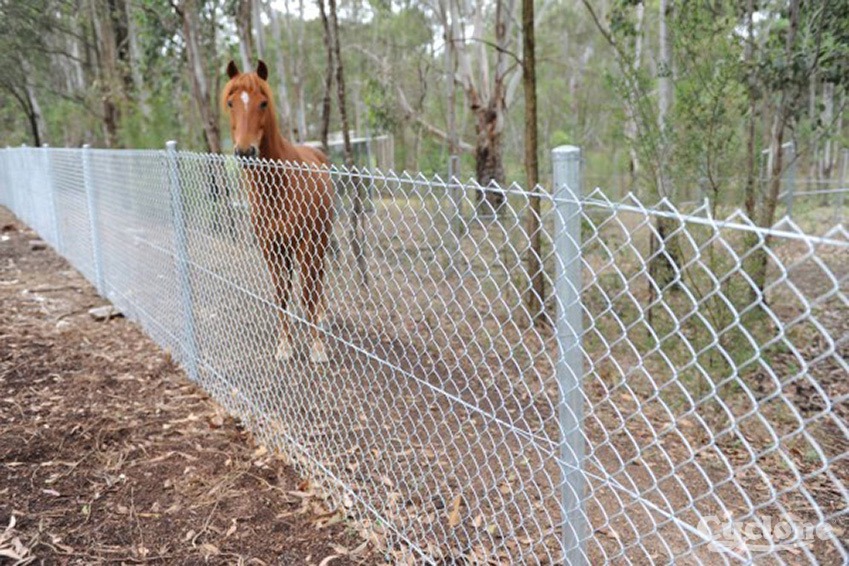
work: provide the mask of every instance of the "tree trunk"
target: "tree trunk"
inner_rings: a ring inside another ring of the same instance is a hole
[[[440,3],[440,15],[443,23],[445,45],[444,56],[446,83],[446,97],[447,101],[446,120],[446,132],[448,139],[448,146],[449,160],[459,155],[456,113],[456,66],[455,23],[453,19],[449,20],[450,9],[445,5],[453,0],[446,0]],[[459,171],[449,170],[449,176],[459,176]]]
[[[771,227],[774,223],[781,186],[781,181],[784,164],[782,147],[785,134],[785,130],[790,119],[790,94],[787,90],[793,87],[789,84],[780,93],[773,117],[770,132],[769,162],[768,171],[769,179],[767,191],[761,207],[761,213],[756,221],[759,226],[767,228]],[[766,249],[771,241],[768,234],[763,245],[751,254],[751,261],[747,270],[761,294],[765,288],[769,256]],[[795,45],[799,23],[800,0],[790,0],[789,10],[790,20],[785,42],[785,57],[790,61]]]
[[[207,150],[212,153],[221,153],[221,142],[218,121],[218,104],[213,102],[210,95],[209,82],[203,64],[204,58],[199,46],[200,28],[195,0],[184,0],[181,6],[173,6],[182,20],[184,37],[188,62],[190,69],[192,94],[201,117]]]
[[[659,28],[658,101],[658,125],[660,141],[657,177],[657,197],[668,198],[674,202],[674,195],[669,173],[669,160],[671,147],[667,117],[671,109],[673,96],[672,61],[672,43],[668,20],[672,9],[671,0],[660,0]],[[675,221],[661,216],[656,218],[656,231],[653,235],[651,248],[652,256],[649,267],[651,277],[661,292],[676,278],[677,266],[681,264],[676,243],[670,238],[675,228]]]
[[[43,139],[41,127],[39,123],[39,119],[33,104],[33,99],[30,98],[30,88],[25,88],[23,92],[18,92],[15,88],[7,84],[3,86],[19,103],[27,118],[32,136],[34,147],[39,147],[43,144]]]
[[[27,115],[33,137],[35,147],[39,147],[46,142],[46,125],[33,82],[33,70],[26,58],[20,57],[20,65],[24,72],[24,92],[22,96],[13,91],[11,92],[18,100]]]
[[[127,0],[108,0],[108,6],[114,35],[116,62],[116,80],[117,98],[122,102],[128,100],[133,89],[134,83],[132,74],[130,54],[130,46],[128,34],[128,25],[129,8]]]
[[[484,188],[502,184],[504,180],[502,127],[499,115],[496,109],[489,107],[476,110],[476,141],[475,152],[477,181]],[[499,190],[479,190],[478,195],[479,212],[483,217],[493,216],[500,210],[505,201],[505,195]]]
[[[815,133],[819,129],[816,125],[818,121],[817,103],[818,87],[819,83],[817,73],[813,72],[809,78],[809,107],[808,111],[809,119]],[[820,136],[814,134],[812,142],[811,157],[809,161],[809,168],[808,175],[810,179],[819,180],[821,172],[821,141]]]
[[[754,25],[755,0],[747,0],[746,15],[747,34],[744,55],[744,62],[747,75],[746,79],[748,110],[746,129],[746,176],[744,190],[744,204],[746,214],[751,221],[756,221],[757,205],[757,190],[759,174],[757,164],[756,141],[757,97],[755,78],[754,50],[755,46]],[[760,241],[757,233],[748,231],[744,235],[746,249],[755,249]],[[746,304],[740,306],[746,306],[752,304],[758,300],[758,294],[756,289],[749,287],[745,296]],[[755,270],[754,263],[751,259],[747,261],[753,268],[745,270],[751,273]]]
[[[321,131],[320,129],[321,142],[326,151],[330,149],[328,141],[331,110],[331,93],[333,82],[334,70],[334,44],[332,33],[325,6],[324,0],[317,0],[323,27],[324,33],[323,37],[326,50],[326,68],[322,103],[321,122]]]
[[[38,124],[37,116],[33,111],[28,113],[28,120],[30,124],[30,127],[33,138],[34,147],[39,147],[43,144]]]
[[[138,36],[139,30],[133,15],[131,2],[125,2],[126,9],[129,65],[130,68],[134,92],[137,97],[141,114],[146,118],[150,118],[151,111],[149,101],[149,93],[146,87],[142,71],[142,54]]]
[[[522,0],[523,73],[523,85],[525,104],[525,121],[524,164],[526,172],[526,190],[536,192],[539,181],[538,160],[538,135],[535,55],[534,0]],[[545,279],[542,262],[541,238],[540,199],[532,197],[527,211],[526,228],[530,243],[527,253],[527,264],[528,276],[531,283],[527,298],[527,305],[531,319],[538,323],[546,321],[544,309],[545,287]]]
[[[822,141],[822,153],[819,167],[820,179],[826,182],[819,187],[826,189],[832,188],[828,182],[832,178],[836,164],[836,156],[834,136],[834,132],[840,132],[840,129],[834,129],[834,110],[835,84],[826,81],[823,85],[823,101],[822,122],[825,128],[825,134]],[[829,193],[824,193],[820,200],[822,206],[827,206],[829,201]]]
[[[252,0],[252,19],[255,36],[255,40],[256,54],[259,59],[264,59],[266,54],[264,28],[261,17],[262,9],[262,0]]]
[[[71,18],[71,33],[67,35],[67,40],[68,50],[71,54],[71,58],[64,58],[70,67],[69,76],[69,81],[71,85],[68,92],[73,93],[80,92],[86,88],[85,72],[82,63],[88,51],[85,45],[84,34],[81,29],[82,17]]]
[[[242,65],[242,69],[246,70],[254,68],[254,64],[252,58],[254,52],[253,45],[251,28],[252,18],[252,0],[238,0],[236,8],[236,21],[237,33],[239,41],[239,49]]]
[[[637,113],[634,100],[635,101],[637,93],[631,93],[631,99],[626,105],[626,113],[627,119],[625,127],[626,135],[629,141],[629,169],[632,190],[636,186],[640,170],[639,155],[637,149],[638,126],[637,121]],[[631,67],[634,77],[637,77],[641,66],[643,39],[643,28],[645,9],[645,4],[641,1],[636,5],[637,19],[635,30],[634,57]]]
[[[345,70],[342,61],[341,48],[339,44],[339,22],[336,16],[336,0],[329,0],[330,12],[329,16],[330,20],[330,38],[333,49],[333,61],[335,65],[336,75],[336,101],[339,106],[339,118],[342,123],[342,139],[345,158],[345,166],[350,168],[354,166],[354,152],[351,146],[351,133],[348,124],[348,108],[347,99],[345,93]]]
[[[345,165],[349,171],[354,167],[353,155],[348,122],[343,62],[341,58],[340,39],[336,5],[336,0],[329,0],[329,15],[331,34],[331,43],[333,47],[333,58],[335,62],[337,93],[337,100],[342,130]],[[353,210],[351,216],[351,242],[352,252],[356,261],[362,286],[367,286],[369,282],[364,251],[363,218],[365,191],[362,178],[357,176],[350,176],[353,184]]]
[[[458,2],[452,2],[452,21],[458,22],[457,32],[460,37],[456,41],[459,77],[465,93],[468,107],[475,115],[476,142],[475,146],[476,174],[478,183],[485,188],[494,182],[502,186],[505,180],[503,162],[503,138],[504,114],[509,106],[514,91],[513,84],[508,84],[512,68],[508,59],[509,45],[514,17],[515,0],[496,0],[495,27],[495,40],[496,48],[494,73],[491,73],[485,43],[472,41],[472,48],[468,45],[459,13]],[[506,199],[501,191],[479,190],[477,196],[479,213],[483,216],[490,216],[498,212]],[[474,37],[483,37],[483,3],[479,2],[475,9],[473,28]],[[472,70],[472,51],[477,51],[477,79]]]
[[[92,16],[96,41],[96,47],[99,58],[100,79],[103,126],[106,147],[115,147],[118,142],[118,131],[119,111],[117,103],[118,80],[116,42],[109,0],[93,0],[91,4]]]
[[[744,58],[747,75],[747,88],[748,110],[746,141],[746,179],[744,192],[745,210],[748,217],[754,221],[756,210],[756,179],[757,175],[756,160],[756,123],[757,95],[754,75],[755,71],[754,64],[754,8],[755,0],[747,0],[746,16],[747,36],[744,54]]]
[[[304,50],[304,25],[299,25],[297,31],[295,44],[295,48],[292,53],[293,91],[296,120],[297,140],[302,141],[307,139],[309,135],[306,122],[306,108],[304,92],[304,72],[303,68]],[[304,22],[304,0],[298,0],[299,22]],[[287,23],[291,45],[291,24],[287,19]],[[332,84],[327,88],[328,92],[332,88]]]
[[[447,105],[446,112],[446,130],[448,146],[448,166],[447,176],[450,186],[448,190],[451,207],[449,229],[453,239],[452,262],[454,266],[458,271],[463,268],[458,264],[462,261],[461,248],[461,239],[465,232],[465,225],[462,216],[462,212],[464,191],[462,187],[454,184],[454,180],[460,178],[460,149],[456,110],[457,84],[456,76],[457,66],[456,27],[458,23],[454,12],[449,5],[453,0],[441,0],[439,4],[439,12],[443,27],[445,44],[444,55],[444,67]],[[415,145],[413,149],[413,158],[418,161],[421,127],[414,127],[415,139]]]
[[[292,136],[291,119],[291,109],[289,101],[287,82],[287,76],[285,62],[285,50],[280,49],[276,55],[276,72],[278,80],[278,117],[279,125],[285,137],[301,141],[298,137]],[[272,28],[272,34],[277,41],[281,41],[281,28],[279,22],[279,13],[272,5],[270,8],[270,16]]]
[[[658,85],[659,89],[658,104],[658,124],[660,136],[660,162],[658,180],[658,196],[670,198],[673,196],[671,191],[668,166],[670,147],[667,116],[671,108],[673,94],[672,71],[672,60],[671,56],[672,44],[667,18],[671,9],[670,0],[660,0],[659,35],[659,61],[658,70],[659,74]]]

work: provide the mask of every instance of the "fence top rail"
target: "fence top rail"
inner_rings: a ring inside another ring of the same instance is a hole
[[[618,213],[633,213],[648,217],[665,218],[688,224],[702,225],[715,231],[734,230],[756,234],[761,241],[770,238],[802,241],[810,245],[819,245],[849,248],[849,229],[841,224],[834,225],[822,235],[808,234],[788,216],[781,217],[771,228],[760,227],[739,208],[732,211],[723,218],[714,217],[709,202],[705,199],[693,210],[684,212],[666,197],[653,204],[647,204],[632,192],[615,201],[610,199],[599,186],[577,199],[570,188],[564,185],[551,190],[539,184],[534,190],[527,190],[515,182],[503,187],[494,182],[484,186],[473,179],[463,181],[455,176],[445,180],[439,175],[427,176],[423,173],[384,171],[374,168],[360,168],[334,164],[329,166],[251,158],[238,158],[232,155],[206,153],[181,150],[176,153],[181,160],[204,163],[215,162],[225,165],[238,163],[266,168],[283,169],[304,173],[320,169],[328,171],[332,176],[350,181],[391,183],[400,186],[427,187],[432,189],[491,192],[527,199],[536,198],[548,202],[553,206],[560,204],[574,205],[579,204],[582,211],[594,209]],[[149,156],[164,155],[166,149],[101,149],[34,147],[9,147],[2,151],[16,152],[33,150],[66,152],[88,152],[92,155],[106,155]]]
[[[820,236],[808,234],[788,216],[783,216],[770,228],[758,226],[740,209],[735,209],[723,219],[713,217],[709,201],[705,200],[694,211],[682,212],[665,197],[654,206],[646,206],[631,192],[620,201],[611,201],[600,188],[596,188],[589,194],[581,199],[582,208],[595,208],[618,212],[624,212],[676,220],[682,223],[704,225],[717,231],[724,230],[734,230],[755,233],[760,239],[777,238],[800,240],[812,245],[824,245],[840,247],[849,247],[849,229],[841,224],[837,224]]]

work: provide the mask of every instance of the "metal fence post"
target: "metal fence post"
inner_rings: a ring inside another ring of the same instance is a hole
[[[12,150],[8,145],[3,151],[4,172],[2,182],[3,180],[3,186],[0,190],[0,194],[2,198],[1,202],[17,214],[11,180],[12,162],[13,155]]]
[[[56,181],[53,166],[52,154],[49,144],[45,143],[42,147],[44,152],[45,168],[48,181],[48,187],[50,203],[50,212],[52,219],[52,225],[54,240],[52,243],[57,251],[61,254],[63,253],[61,240],[61,236],[59,218],[59,214],[56,203]]]
[[[17,216],[27,224],[32,226],[32,193],[27,186],[29,182],[29,176],[17,179],[17,183],[21,188],[17,189],[19,198],[18,202],[19,210]],[[22,143],[20,147],[18,169],[23,170],[29,166],[28,159],[29,153],[27,143]]]
[[[5,190],[7,191],[6,204],[14,213],[17,217],[21,218],[20,206],[17,185],[14,181],[13,172],[16,171],[15,164],[17,154],[15,149],[7,145],[6,152],[6,165],[7,169],[6,178],[7,185]]]
[[[91,148],[89,144],[85,144],[82,151],[83,171],[83,179],[89,216],[90,232],[93,259],[95,271],[95,285],[97,290],[100,295],[105,297],[105,283],[104,279],[101,246],[98,227],[99,226],[96,199],[96,188],[92,177],[91,164]]]
[[[197,351],[195,337],[193,300],[188,261],[188,249],[185,218],[184,201],[179,173],[179,167],[176,141],[167,141],[165,154],[167,166],[168,184],[170,193],[175,242],[175,264],[180,291],[181,304],[183,312],[185,339],[185,357],[184,364],[189,377],[193,381],[198,382],[197,357]]]
[[[585,542],[589,534],[583,501],[585,494],[585,480],[582,468],[584,455],[582,382],[584,374],[582,343],[583,327],[581,297],[582,281],[581,238],[581,149],[573,146],[559,146],[552,151],[555,218],[554,244],[556,269],[555,288],[557,303],[556,330],[559,354],[556,365],[556,376],[560,390],[559,419],[561,437],[562,507],[562,527],[564,563],[571,566],[586,564]]]

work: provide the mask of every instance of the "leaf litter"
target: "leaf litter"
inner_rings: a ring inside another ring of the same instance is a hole
[[[5,319],[0,331],[0,489],[0,537],[0,562],[23,565],[35,562],[78,564],[158,561],[163,563],[254,564],[331,564],[335,566],[385,563],[365,529],[348,521],[343,508],[333,509],[314,483],[297,477],[284,457],[257,443],[245,428],[187,379],[168,354],[153,344],[136,325],[118,316],[95,321],[87,311],[105,304],[86,281],[51,250],[32,251],[28,242],[36,236],[0,207],[5,239],[0,245],[0,309]],[[33,301],[33,294],[50,292],[50,300]]]

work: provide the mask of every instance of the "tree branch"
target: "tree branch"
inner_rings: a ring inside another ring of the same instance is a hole
[[[397,100],[405,120],[414,122],[421,126],[427,133],[434,137],[450,143],[450,137],[448,133],[428,122],[417,112],[413,109],[400,85],[395,85]],[[351,46],[376,63],[379,67],[378,79],[384,88],[390,89],[392,85],[385,79],[390,73],[386,60],[376,55],[360,45],[356,45]],[[465,152],[470,152],[474,151],[474,146],[462,140],[458,140],[457,145],[458,149]]]
[[[489,40],[474,37],[472,38],[453,38],[449,41],[460,41],[477,42],[491,47],[497,51],[511,57],[519,67],[522,65],[522,58],[517,54]]]

